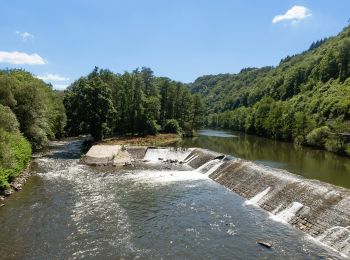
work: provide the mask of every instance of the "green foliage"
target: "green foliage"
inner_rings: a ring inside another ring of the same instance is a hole
[[[229,128],[281,140],[292,141],[298,144],[309,145],[324,148],[330,151],[343,153],[345,148],[343,144],[333,137],[342,132],[350,132],[350,27],[346,27],[337,37],[329,38],[313,43],[307,51],[297,55],[289,56],[282,60],[276,68],[268,67],[259,69],[253,68],[244,69],[238,74],[224,74],[204,76],[197,79],[190,87],[192,93],[199,93],[204,96],[205,109],[204,114],[208,115],[204,121],[207,126]]]
[[[100,139],[107,135],[116,134],[155,134],[159,131],[160,126],[164,127],[168,119],[175,119],[181,129],[187,122],[191,129],[200,127],[203,119],[203,106],[202,101],[199,95],[192,96],[187,86],[178,82],[174,82],[167,78],[159,78],[154,76],[151,69],[143,67],[140,72],[137,68],[132,73],[126,72],[123,75],[115,74],[108,70],[100,70],[97,68],[87,76],[81,78],[75,82],[65,91],[64,102],[68,118],[66,130],[69,135],[85,134],[90,133],[96,139]]]
[[[26,167],[31,157],[31,147],[29,143],[22,135],[17,132],[13,132],[11,133],[6,131],[2,128],[0,128],[0,189],[4,189],[9,187],[9,181],[23,171]]]
[[[63,131],[66,120],[65,112],[61,98],[57,92],[53,91],[51,86],[34,77],[29,73],[22,70],[0,70],[0,189],[8,188],[10,181],[24,170],[27,166],[31,157],[31,144],[35,150],[42,148],[47,142],[49,138],[54,138],[63,136]]]
[[[175,119],[170,119],[168,120],[167,120],[164,126],[163,132],[164,131],[166,133],[174,133],[181,134],[182,130],[177,120]]]
[[[62,136],[66,120],[65,112],[61,98],[57,92],[53,91],[51,86],[34,77],[29,73],[22,70],[0,70],[0,104],[9,107],[14,114],[15,114],[20,126],[20,130],[31,143],[34,149],[41,149],[47,142],[47,140]]]
[[[325,144],[326,149],[329,151],[337,153],[344,153],[346,148],[346,147],[343,141],[338,138],[333,138],[335,137],[327,139],[327,140]]]
[[[4,130],[8,132],[14,132],[18,133],[19,131],[19,124],[15,115],[8,106],[4,106],[0,104],[0,127]]]
[[[331,133],[329,128],[327,126],[323,126],[323,127],[316,128],[314,129],[306,136],[307,144],[311,146],[319,147],[323,148],[326,143],[327,139]]]

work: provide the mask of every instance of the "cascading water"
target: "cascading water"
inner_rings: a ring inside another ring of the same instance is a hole
[[[334,248],[340,252],[346,255],[350,254],[350,229],[349,225],[348,227],[335,226],[335,227],[330,228],[323,233],[319,236],[317,238],[318,241]]]
[[[287,208],[276,214],[276,218],[280,220],[285,222],[289,222],[296,214],[298,211],[302,209],[304,205],[298,202],[292,202]]]
[[[191,149],[185,149],[165,148],[148,148],[144,157],[144,160],[147,161],[156,162],[160,160],[173,160],[178,162],[182,162],[191,152]]]
[[[326,258],[341,259],[338,255],[310,241],[304,239],[302,233],[288,226],[277,223],[270,219],[266,213],[255,207],[242,207],[243,199],[209,179],[207,175],[212,175],[225,170],[224,161],[217,159],[212,160],[195,170],[180,164],[172,164],[161,162],[157,158],[175,158],[189,161],[200,159],[198,154],[189,155],[187,151],[179,151],[182,156],[168,151],[165,157],[164,149],[150,152],[146,157],[159,163],[146,164],[142,162],[143,156],[139,158],[140,162],[130,167],[91,167],[80,163],[79,143],[69,142],[53,144],[51,151],[36,159],[35,176],[27,182],[22,191],[10,198],[6,206],[0,209],[0,256],[20,259],[38,259],[121,258],[146,259],[177,258],[181,259],[208,258],[232,259],[233,256],[240,259],[272,258],[285,259]],[[265,250],[256,244],[256,237],[273,242],[274,250]]]
[[[209,175],[210,173],[214,172],[211,169],[214,169],[214,171],[223,163],[218,159],[214,159],[207,162],[195,170],[198,172],[200,172],[206,175]],[[207,173],[209,172],[209,174]]]
[[[267,188],[253,197],[253,198],[250,199],[245,202],[245,205],[248,205],[253,204],[258,205],[259,201],[260,201],[267,195],[271,188],[272,187],[269,187]]]
[[[200,156],[196,154],[193,155],[189,157],[189,158],[184,160],[183,162],[187,165]]]
[[[150,148],[152,149],[147,149],[144,159],[146,161],[150,161],[154,162],[159,160],[160,159],[165,159],[167,154],[169,151],[169,149],[167,148]]]

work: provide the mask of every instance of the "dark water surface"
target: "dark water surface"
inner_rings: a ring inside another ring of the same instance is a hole
[[[205,148],[222,153],[228,154],[237,157],[253,161],[275,168],[285,169],[290,172],[312,179],[316,179],[346,188],[350,188],[350,159],[346,157],[337,155],[326,151],[318,150],[307,147],[296,147],[291,143],[281,142],[237,132],[217,130],[212,130],[208,129],[199,131],[199,136],[194,138],[187,138],[183,141],[177,144],[186,147],[198,147]]]
[[[47,153],[36,160],[35,174],[21,191],[7,199],[5,207],[0,208],[0,259],[185,259],[341,259],[336,253],[311,240],[302,233],[282,223],[272,220],[266,212],[250,205],[244,205],[244,200],[211,180],[201,173],[187,169],[180,171],[145,165],[127,169],[107,168],[94,168],[79,163],[79,153],[80,141],[56,142]],[[274,243],[271,250],[257,244],[258,239]]]

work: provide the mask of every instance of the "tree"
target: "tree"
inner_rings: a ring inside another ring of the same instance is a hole
[[[192,129],[199,129],[203,125],[204,107],[202,99],[200,95],[197,94],[193,96],[193,102],[192,121]]]

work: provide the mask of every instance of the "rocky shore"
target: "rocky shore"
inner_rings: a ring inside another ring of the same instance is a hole
[[[23,185],[25,184],[27,180],[31,175],[31,170],[30,172],[31,164],[29,163],[28,167],[20,174],[10,182],[10,188],[5,190],[0,190],[0,207],[6,206],[5,205],[6,198],[7,198],[14,193],[18,191],[22,190]]]

